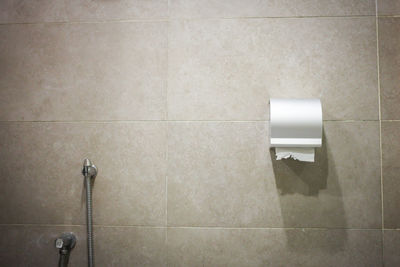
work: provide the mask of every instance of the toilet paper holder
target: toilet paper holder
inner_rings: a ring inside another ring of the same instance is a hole
[[[310,154],[304,161],[314,161],[314,148],[322,146],[322,126],[323,122],[322,115],[322,108],[321,101],[315,98],[305,99],[277,98],[270,98],[270,146],[276,148],[277,154],[277,159],[282,159],[278,155],[278,151],[285,151],[283,158],[292,158],[302,160],[299,156],[302,152]],[[292,148],[292,150],[288,150],[287,148]]]
[[[322,143],[322,111],[321,100],[313,98],[307,99],[300,99],[270,98],[270,143],[271,147],[321,147]]]

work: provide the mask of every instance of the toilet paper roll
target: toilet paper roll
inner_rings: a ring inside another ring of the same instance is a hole
[[[287,147],[276,147],[275,150],[276,156],[276,160],[288,159],[291,158],[295,160],[303,161],[308,162],[314,162],[315,153],[315,149],[312,147],[291,147],[293,148]]]

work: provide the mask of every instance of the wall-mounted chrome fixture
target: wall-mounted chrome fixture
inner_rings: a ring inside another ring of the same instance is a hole
[[[55,240],[55,245],[59,250],[59,261],[58,266],[61,267],[66,267],[68,266],[69,258],[71,250],[75,247],[76,242],[76,238],[74,234],[72,233],[63,233],[60,237]]]
[[[97,175],[97,168],[89,159],[85,159],[83,163],[82,175],[83,174],[84,175],[86,190],[86,196],[87,218],[87,236],[88,258],[88,265],[89,267],[93,267],[94,265],[93,241],[92,218],[92,190],[91,185],[92,181]]]

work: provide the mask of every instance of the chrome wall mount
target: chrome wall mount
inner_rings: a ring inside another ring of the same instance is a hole
[[[58,266],[61,267],[66,267],[68,266],[69,258],[71,250],[75,247],[76,243],[76,238],[74,234],[72,233],[63,233],[60,237],[55,240],[55,247],[59,249],[59,255],[60,253]]]
[[[95,178],[97,176],[97,172],[98,172],[97,168],[89,159],[85,159],[83,163],[83,166],[82,173],[85,177],[90,176],[90,178]]]

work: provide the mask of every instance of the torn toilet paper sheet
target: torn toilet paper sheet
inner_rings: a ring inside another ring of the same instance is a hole
[[[314,162],[314,158],[315,150],[313,147],[296,148],[286,147],[276,147],[275,150],[276,156],[276,160],[287,159],[291,158],[296,160],[310,162]]]

